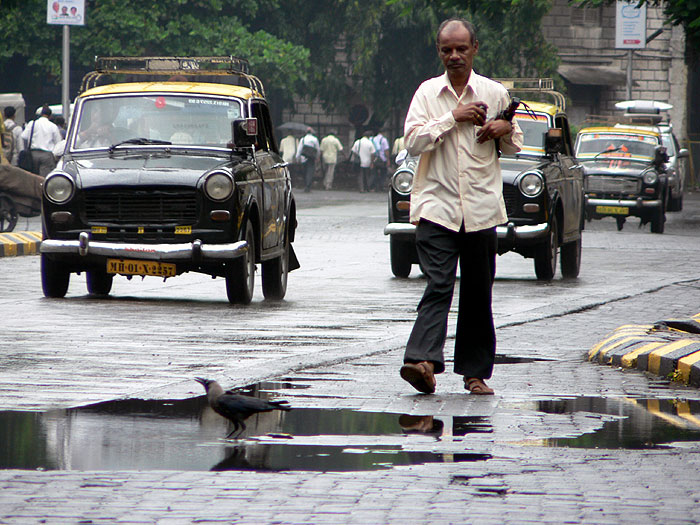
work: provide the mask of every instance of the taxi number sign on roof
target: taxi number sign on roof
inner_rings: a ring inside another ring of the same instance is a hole
[[[624,140],[644,143],[653,145],[658,143],[655,137],[641,135],[619,134],[620,133],[602,134],[599,133],[593,134],[582,133],[581,136],[581,142],[584,142],[598,140]]]

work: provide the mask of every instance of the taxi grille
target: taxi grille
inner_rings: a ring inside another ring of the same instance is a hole
[[[590,175],[586,178],[586,192],[605,194],[636,194],[640,192],[641,188],[641,180],[637,178],[624,177],[598,176]]]
[[[84,191],[84,209],[86,222],[93,223],[128,224],[151,225],[194,224],[197,220],[197,200],[195,190],[184,189],[162,190],[97,189]]]
[[[505,204],[508,217],[515,217],[518,206],[519,192],[514,186],[507,184],[503,184],[503,196]]]

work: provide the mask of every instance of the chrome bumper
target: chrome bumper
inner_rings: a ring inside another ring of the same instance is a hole
[[[78,254],[82,256],[92,255],[119,258],[129,258],[160,261],[165,260],[191,260],[224,261],[238,258],[246,253],[248,249],[247,241],[223,244],[205,245],[199,240],[190,243],[168,244],[143,244],[91,241],[87,232],[82,232],[77,241],[48,239],[41,242],[40,253],[54,254],[58,253],[69,254]]]
[[[416,226],[410,223],[390,223],[385,226],[384,231],[384,235],[415,235]]]
[[[511,240],[532,240],[539,239],[545,236],[549,233],[549,223],[544,223],[533,225],[528,225],[516,226],[514,223],[510,222],[503,226],[497,226],[496,229],[498,239]]]
[[[644,200],[640,198],[635,200],[627,199],[626,200],[610,199],[586,198],[586,206],[614,206],[634,208],[640,209],[643,208],[657,208],[661,206],[662,202],[661,200]]]

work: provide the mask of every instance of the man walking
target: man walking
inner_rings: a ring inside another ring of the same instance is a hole
[[[34,168],[33,172],[45,177],[56,165],[56,160],[52,153],[53,149],[62,139],[59,129],[49,118],[52,113],[48,105],[44,105],[41,110],[40,117],[28,124],[23,131],[21,136],[24,143],[30,147]]]
[[[381,191],[385,189],[385,177],[389,168],[389,145],[388,141],[381,131],[380,131],[371,139],[376,151],[374,167],[374,176],[371,185],[371,189],[374,191]]]
[[[499,138],[500,150],[509,154],[519,151],[522,145],[522,133],[517,124],[502,120],[488,120],[486,115],[495,115],[506,108],[510,101],[507,90],[500,84],[472,71],[473,60],[479,48],[474,26],[464,19],[451,19],[443,22],[438,29],[436,41],[438,54],[445,68],[445,74],[423,82],[414,95],[405,122],[405,145],[410,155],[420,155],[411,197],[410,221],[416,225],[416,245],[422,269],[427,278],[426,290],[418,306],[418,315],[406,347],[401,377],[422,393],[433,393],[436,386],[435,375],[445,370],[443,351],[458,262],[461,276],[454,362],[454,371],[463,376],[465,388],[473,394],[494,394],[484,381],[492,376],[496,344],[491,305],[497,243],[495,227],[507,221],[502,192],[502,180],[495,139]]]
[[[331,132],[323,138],[320,143],[321,157],[324,170],[324,178],[323,182],[325,190],[329,190],[332,188],[334,176],[334,172],[336,167],[339,153],[344,149],[339,139],[335,136],[334,132]]]
[[[318,140],[313,133],[313,129],[308,127],[304,136],[299,142],[296,154],[297,159],[302,163],[304,171],[304,180],[305,184],[304,191],[307,193],[311,191],[315,169],[317,159],[319,155],[319,144]]]
[[[370,183],[371,171],[373,164],[376,150],[370,138],[371,132],[366,130],[362,137],[356,140],[352,147],[352,154],[356,156],[359,160],[360,173],[358,178],[360,192],[363,193],[369,191]]]
[[[15,122],[16,109],[12,106],[8,106],[4,108],[4,114],[5,118],[4,122],[5,130],[11,134],[11,144],[8,150],[7,160],[14,166],[18,166],[19,153],[24,147],[21,136],[23,131],[21,126]]]

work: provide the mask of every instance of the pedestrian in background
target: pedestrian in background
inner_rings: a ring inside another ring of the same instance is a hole
[[[375,160],[373,169],[374,173],[373,179],[371,182],[371,191],[383,191],[385,188],[385,180],[387,172],[389,168],[389,145],[388,141],[381,131],[380,131],[371,138],[376,151],[375,156]]]
[[[28,124],[23,131],[21,136],[23,141],[30,149],[33,162],[33,172],[42,176],[45,176],[56,167],[56,161],[52,152],[57,143],[62,139],[59,128],[49,119],[52,113],[48,105],[44,105],[41,110],[40,117]]]
[[[4,114],[5,118],[4,122],[5,130],[11,134],[11,144],[8,149],[7,155],[7,159],[12,165],[16,166],[18,165],[19,153],[24,147],[24,143],[22,139],[22,128],[15,120],[16,109],[12,106],[8,106],[4,108]]]
[[[341,142],[335,135],[335,130],[333,130],[321,140],[320,146],[324,177],[323,182],[325,190],[329,190],[332,189],[335,168],[336,168],[339,153],[343,151],[343,147]]]
[[[397,159],[397,157],[401,151],[405,149],[404,144],[404,137],[400,136],[395,139],[393,143],[392,150],[391,154],[393,159],[396,166],[400,165],[400,163]]]
[[[495,139],[500,138],[500,149],[507,154],[517,153],[522,147],[522,133],[517,124],[502,120],[487,120],[487,113],[495,115],[509,106],[510,96],[502,85],[472,71],[473,60],[479,48],[474,26],[464,19],[449,19],[440,25],[436,38],[437,50],[446,72],[421,84],[412,99],[405,122],[405,145],[410,155],[420,155],[411,196],[410,221],[416,225],[416,246],[422,270],[427,279],[426,289],[418,307],[418,314],[405,351],[401,377],[422,393],[433,393],[436,386],[435,375],[445,370],[443,349],[447,334],[447,323],[455,284],[457,261],[460,265],[460,288],[453,371],[463,376],[465,388],[473,394],[494,394],[484,381],[491,377],[495,358],[496,342],[491,303],[497,244],[496,226],[508,221],[502,194],[502,178]]]
[[[360,172],[358,176],[359,189],[361,193],[368,192],[372,167],[376,150],[370,138],[372,133],[368,130],[364,132],[363,136],[354,142],[351,152],[359,158],[359,164]]]
[[[309,193],[311,189],[316,166],[316,162],[319,156],[319,141],[313,133],[313,129],[310,127],[306,129],[306,133],[299,142],[296,154],[296,157],[303,166],[304,176],[304,192]]]

